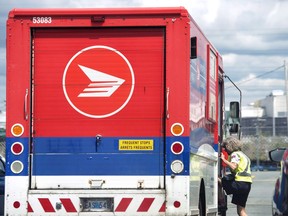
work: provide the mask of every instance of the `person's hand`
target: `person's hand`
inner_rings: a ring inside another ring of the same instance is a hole
[[[225,159],[225,155],[222,153],[221,153],[220,157],[223,161]]]

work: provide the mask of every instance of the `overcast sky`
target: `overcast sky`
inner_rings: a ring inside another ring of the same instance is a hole
[[[209,39],[223,56],[225,73],[236,83],[241,90],[243,96],[242,105],[246,105],[257,100],[264,98],[274,90],[281,90],[285,91],[285,84],[284,61],[288,61],[288,17],[287,13],[288,5],[288,0],[190,0],[112,0],[43,0],[39,1],[33,0],[12,0],[6,1],[2,0],[0,4],[0,27],[1,31],[0,38],[0,110],[5,109],[6,65],[5,45],[6,35],[6,23],[8,12],[14,8],[48,8],[63,7],[67,8],[108,7],[119,7],[182,6],[186,7],[191,15]],[[226,80],[226,101],[239,100],[239,92],[229,84],[228,80]]]

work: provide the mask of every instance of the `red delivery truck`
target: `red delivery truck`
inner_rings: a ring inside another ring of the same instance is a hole
[[[207,39],[184,7],[170,8],[58,9],[15,9],[10,11],[7,23],[7,109],[5,203],[5,215],[33,216],[48,215],[112,216],[163,215],[217,215],[218,201],[218,192],[217,179],[219,171],[218,162],[219,143],[223,136],[223,111],[224,96],[223,65],[221,55]]]

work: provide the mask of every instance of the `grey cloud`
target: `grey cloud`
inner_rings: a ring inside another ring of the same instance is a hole
[[[150,6],[186,6],[190,13],[207,37],[215,46],[223,56],[225,73],[236,83],[268,72],[282,65],[285,58],[288,62],[288,27],[287,16],[288,0],[264,0],[252,0],[235,1],[227,0],[213,0],[212,4],[210,0],[160,0],[156,1],[138,0],[99,0],[95,1],[89,0],[59,0],[55,1],[47,0],[38,1],[32,0],[11,0],[0,2],[0,26],[2,34],[0,34],[0,96],[0,102],[4,91],[2,79],[5,79],[5,36],[6,22],[8,11],[15,7],[20,8],[25,8],[84,7],[127,7]],[[262,98],[269,94],[272,90],[278,87],[283,88],[282,84],[284,76],[283,70],[279,70],[248,82],[240,85],[243,92],[243,104]],[[227,101],[238,98],[239,93],[231,88],[226,91]]]

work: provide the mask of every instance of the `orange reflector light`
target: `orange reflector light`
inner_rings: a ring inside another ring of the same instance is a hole
[[[179,136],[183,134],[184,130],[184,128],[182,124],[178,123],[174,123],[171,127],[171,133],[175,136]]]
[[[21,136],[24,132],[24,127],[20,124],[16,123],[18,124],[14,124],[11,129],[11,134],[12,132],[13,136],[17,137]]]
[[[171,147],[171,151],[175,154],[177,154],[177,155],[182,153],[184,149],[184,147],[182,143],[180,142],[176,142],[172,143]]]
[[[12,153],[15,155],[19,155],[23,152],[24,148],[23,144],[19,142],[16,142],[12,144],[11,149]]]
[[[21,173],[24,167],[22,162],[18,160],[15,160],[17,161],[12,162],[11,167],[12,172],[16,174]]]

